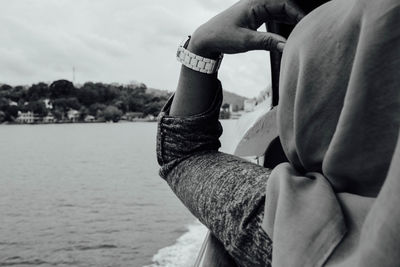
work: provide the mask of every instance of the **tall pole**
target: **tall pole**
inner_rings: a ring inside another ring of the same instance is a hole
[[[73,66],[72,70],[73,74],[73,78],[72,76],[73,79],[72,79],[74,84],[75,84],[75,67]]]

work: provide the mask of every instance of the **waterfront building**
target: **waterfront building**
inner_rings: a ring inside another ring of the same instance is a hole
[[[150,114],[146,116],[146,119],[149,120],[155,120],[156,118],[156,117]]]
[[[56,121],[54,115],[52,113],[48,113],[48,115],[44,117],[43,118],[43,123],[54,123]]]
[[[47,109],[52,110],[53,108],[53,106],[49,99],[47,99],[43,100],[43,101]]]
[[[124,119],[130,121],[143,118],[144,117],[144,113],[140,112],[127,112],[123,117],[122,115],[122,119]]]
[[[96,118],[95,117],[91,115],[87,115],[84,119],[85,122],[95,122],[96,120]]]
[[[19,123],[25,123],[30,124],[35,122],[35,118],[34,113],[30,111],[26,112],[24,112],[18,111],[18,116],[16,120]]]
[[[255,108],[256,104],[256,100],[254,99],[247,99],[245,100],[244,101],[244,111],[247,112],[252,112]]]
[[[74,122],[78,121],[80,116],[80,112],[76,110],[72,109],[69,109],[67,113],[67,117],[70,122]]]

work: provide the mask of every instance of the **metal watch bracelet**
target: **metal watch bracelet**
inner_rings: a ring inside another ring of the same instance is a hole
[[[191,69],[202,73],[209,74],[213,74],[217,72],[222,62],[223,54],[221,54],[216,60],[203,57],[195,54],[187,50],[186,48],[190,40],[190,35],[178,48],[176,56],[178,61],[187,67]]]

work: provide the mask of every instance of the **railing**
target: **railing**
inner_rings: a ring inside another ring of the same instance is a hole
[[[232,258],[226,251],[224,247],[218,239],[212,235],[213,234],[209,231],[202,246],[199,254],[195,263],[194,267],[236,267],[236,264]]]

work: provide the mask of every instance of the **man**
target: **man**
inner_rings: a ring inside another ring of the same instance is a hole
[[[400,3],[396,0],[334,0],[320,6],[305,16],[303,10],[291,1],[277,0],[242,0],[198,28],[184,46],[179,48],[179,59],[183,64],[177,90],[173,98],[166,105],[159,117],[158,158],[161,168],[160,174],[194,215],[214,233],[239,266],[398,266],[400,262],[400,213],[396,206],[399,200],[400,148],[395,149],[398,142],[400,121]],[[221,86],[216,76],[222,53],[238,53],[256,49],[283,51],[280,81],[280,100],[277,116],[279,137],[289,162],[280,164],[271,170],[246,162],[238,158],[218,152],[219,143],[218,138],[222,130],[217,120],[221,99]],[[288,40],[276,34],[256,32],[257,27],[268,21],[297,24]]]

